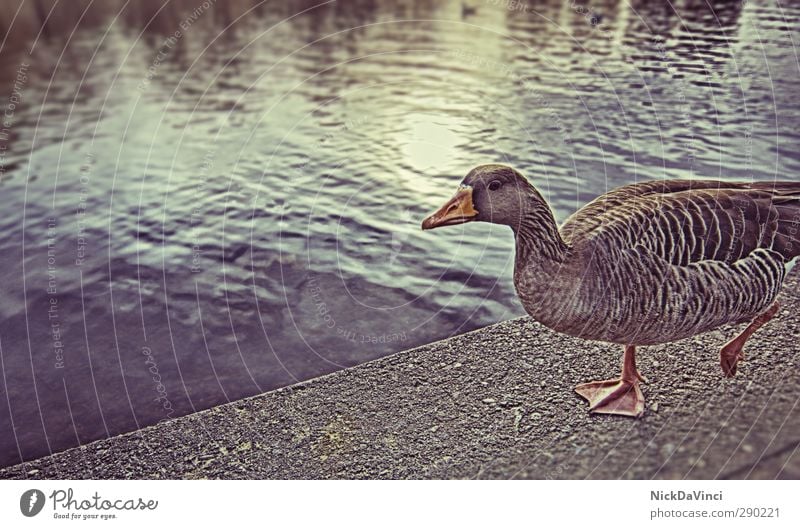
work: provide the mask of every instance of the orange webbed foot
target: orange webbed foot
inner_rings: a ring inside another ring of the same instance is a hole
[[[737,364],[745,359],[743,349],[746,342],[756,331],[772,319],[776,315],[780,308],[780,304],[776,301],[764,312],[755,318],[742,333],[726,344],[720,351],[720,361],[723,372],[726,377],[733,377],[737,371]]]
[[[736,375],[738,363],[745,359],[741,344],[736,340],[734,340],[725,345],[720,351],[720,365],[725,376],[730,378]]]
[[[577,393],[589,401],[590,411],[594,413],[619,415],[635,417],[641,417],[644,412],[644,399],[638,380],[628,381],[621,379],[612,379],[601,381],[595,381],[579,385],[575,389]]]

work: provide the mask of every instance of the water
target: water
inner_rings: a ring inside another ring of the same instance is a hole
[[[487,225],[468,225],[422,233],[418,222],[448,197],[469,167],[501,161],[517,166],[543,191],[561,220],[594,196],[619,185],[650,178],[796,179],[800,168],[797,40],[800,2],[720,3],[713,12],[705,1],[649,2],[544,3],[387,1],[333,2],[232,2],[204,9],[201,2],[7,2],[0,23],[6,36],[0,55],[3,112],[0,241],[0,355],[3,378],[0,411],[0,465],[11,464],[306,379],[522,314],[511,284],[513,245],[509,230]]]

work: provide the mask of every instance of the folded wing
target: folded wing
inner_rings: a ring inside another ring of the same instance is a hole
[[[772,250],[786,263],[800,254],[800,182],[761,182],[749,184],[704,180],[667,180],[648,182],[621,187],[598,198],[571,216],[560,229],[566,243],[575,246],[590,244],[623,250],[641,245],[673,265],[685,265],[702,261],[716,261],[730,264],[748,256],[757,249]]]

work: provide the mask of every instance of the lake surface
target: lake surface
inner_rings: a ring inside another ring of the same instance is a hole
[[[522,314],[512,286],[513,241],[509,229],[486,225],[467,225],[422,233],[419,221],[448,198],[471,166],[491,162],[510,163],[525,173],[550,201],[559,220],[599,194],[622,184],[657,178],[800,179],[799,2],[705,2],[582,2],[287,1],[229,2],[7,1],[0,9],[3,126],[0,131],[0,370],[0,465],[7,465],[300,381]]]

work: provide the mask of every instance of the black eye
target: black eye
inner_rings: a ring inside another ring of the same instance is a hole
[[[494,180],[488,185],[488,189],[492,191],[496,190],[500,188],[502,184],[499,180]]]

